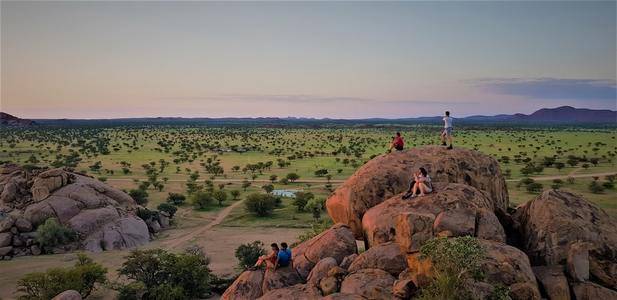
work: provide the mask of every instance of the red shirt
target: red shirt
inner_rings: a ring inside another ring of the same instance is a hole
[[[402,137],[398,136],[396,137],[395,137],[394,141],[394,145],[396,146],[400,146],[400,147],[404,146],[404,142]]]

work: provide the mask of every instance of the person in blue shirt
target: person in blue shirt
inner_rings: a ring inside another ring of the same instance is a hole
[[[278,251],[277,255],[277,259],[275,265],[275,269],[282,267],[292,266],[292,253],[290,249],[288,247],[287,243],[283,242],[282,241],[280,251]]]

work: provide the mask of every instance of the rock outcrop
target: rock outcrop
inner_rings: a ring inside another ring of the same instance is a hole
[[[506,184],[496,160],[479,152],[460,148],[449,150],[435,146],[426,146],[379,156],[371,160],[361,167],[341,186],[334,193],[327,201],[328,212],[334,221],[348,224],[358,239],[363,238],[362,225],[362,217],[367,210],[392,197],[407,190],[412,174],[422,167],[426,168],[434,182],[455,183],[465,184],[486,192],[493,205],[492,209],[506,210],[508,206],[508,197]]]
[[[369,162],[341,186],[328,201],[328,211],[333,219],[340,222],[316,237],[294,248],[294,267],[302,281],[289,281],[279,288],[264,292],[263,299],[356,299],[409,299],[416,296],[433,283],[438,273],[437,263],[421,255],[420,250],[427,241],[435,237],[452,238],[462,236],[474,236],[486,254],[477,262],[481,276],[464,276],[461,287],[477,299],[491,299],[505,294],[513,300],[534,299],[617,299],[617,244],[616,221],[600,209],[578,196],[560,191],[548,191],[516,209],[507,210],[508,198],[504,180],[495,161],[475,151],[463,150],[446,151],[436,147],[424,147],[417,149],[380,156]],[[434,192],[422,197],[405,200],[402,196],[412,171],[421,166],[427,168],[434,181]],[[241,299],[229,295],[243,295],[239,286],[247,286],[245,272],[228,291],[223,299]],[[354,238],[365,240],[366,251],[358,255]]]
[[[593,277],[596,281],[609,288],[617,290],[617,221],[595,205],[574,194],[562,191],[549,190],[532,200],[518,207],[514,217],[518,220],[522,237],[524,242],[523,247],[533,265],[567,265],[569,273],[576,281],[583,281]]]
[[[48,251],[61,252],[78,248],[94,251],[129,248],[145,244],[151,239],[147,223],[136,215],[139,207],[130,196],[95,179],[63,169],[42,170],[44,169],[27,170],[15,165],[6,165],[0,169],[0,231],[0,245],[14,247],[9,251],[0,251],[4,257],[27,255],[39,255],[42,249],[36,245],[35,230],[48,219],[53,218],[63,225],[73,230],[77,235],[78,241],[60,248],[43,250]],[[11,245],[6,243],[11,239]]]

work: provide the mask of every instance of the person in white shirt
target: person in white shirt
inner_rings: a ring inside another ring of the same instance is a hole
[[[441,139],[442,143],[443,146],[447,146],[446,141],[447,140],[450,144],[447,148],[447,149],[451,149],[453,148],[452,143],[452,129],[453,118],[450,117],[450,113],[451,112],[447,111],[445,113],[445,117],[443,118],[444,124],[444,129],[441,135]]]

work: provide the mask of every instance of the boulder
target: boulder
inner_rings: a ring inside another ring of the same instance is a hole
[[[329,229],[314,237],[309,240],[302,243],[292,249],[293,261],[293,265],[296,270],[302,279],[306,279],[314,265],[322,259],[328,257],[334,258],[339,265],[346,256],[357,253],[356,241],[348,226],[339,223],[334,225]]]
[[[60,168],[56,169],[52,169],[41,173],[36,177],[35,176],[31,190],[33,200],[37,202],[45,199],[54,191],[68,184],[71,177],[70,173]]]
[[[0,256],[5,256],[9,255],[13,250],[13,247],[11,246],[8,246],[4,247],[0,247]]]
[[[344,269],[348,269],[351,264],[355,259],[358,255],[357,253],[353,253],[353,254],[346,256],[340,264],[340,267]]]
[[[78,292],[74,290],[68,290],[59,294],[53,298],[51,299],[54,300],[81,300],[82,298],[79,292]]]
[[[433,224],[435,220],[435,216],[429,213],[409,212],[405,212],[398,215],[396,223],[395,241],[408,253],[419,251],[421,246],[428,240],[433,237]]]
[[[587,244],[582,242],[576,242],[571,244],[568,252],[566,268],[571,279],[579,282],[583,282],[589,279],[590,264],[589,263],[589,253]]]
[[[3,247],[8,246],[12,244],[12,238],[13,234],[10,232],[3,232],[5,233],[0,233],[0,247]]]
[[[262,283],[264,275],[264,270],[255,270],[253,271],[244,271],[226,290],[221,297],[222,300],[233,300],[256,299],[262,295]]]
[[[294,268],[288,267],[283,267],[275,270],[275,271],[270,268],[267,269],[264,275],[264,278],[261,289],[264,295],[273,290],[279,289],[292,286],[301,283],[303,281]]]
[[[112,221],[105,224],[97,231],[90,234],[83,243],[85,249],[89,251],[96,252],[119,249],[132,248],[148,243],[150,237],[147,225],[142,219],[132,215],[129,215]]]
[[[338,291],[340,287],[339,281],[336,277],[332,276],[327,276],[329,277],[322,278],[319,282],[319,288],[321,291],[322,295],[326,296],[338,292]]]
[[[327,257],[320,260],[312,269],[307,278],[307,284],[314,286],[318,286],[320,280],[328,275],[329,270],[334,267],[338,267],[338,263],[335,259],[331,257]]]
[[[322,298],[320,299],[323,300],[366,300],[367,298],[357,294],[356,294],[336,293],[335,293]]]
[[[583,282],[581,283],[574,283],[572,286],[572,290],[576,300],[602,300],[617,299],[617,291],[606,288],[594,283],[588,282]]]
[[[389,238],[398,239],[409,250],[419,249],[421,242],[427,239],[426,235],[434,231],[432,223],[430,228],[426,228],[426,224],[417,224],[412,231],[408,222],[403,219],[399,219],[399,215],[407,213],[414,213],[412,221],[426,223],[437,217],[440,213],[444,212],[483,208],[492,211],[493,204],[486,194],[469,185],[451,183],[447,184],[435,183],[435,192],[422,197],[418,197],[408,200],[402,199],[402,194],[393,197],[369,209],[362,219],[362,227],[364,231],[365,239],[369,247],[380,243],[387,242]],[[451,218],[449,214],[443,215],[436,229],[442,230],[446,224],[455,223],[457,220]],[[475,225],[475,215],[470,215],[465,218]],[[422,233],[418,235],[416,241],[412,239],[417,230]],[[448,228],[458,231],[458,229],[448,225]],[[472,230],[472,235],[476,231]]]
[[[466,208],[463,207],[444,211],[438,214],[433,225],[433,232],[440,236],[454,237],[461,236],[474,236],[475,230],[476,209],[472,208]]]
[[[257,299],[264,300],[277,300],[284,299],[307,300],[311,300],[320,298],[321,294],[318,289],[314,286],[306,284],[298,284],[288,287],[281,288],[267,292],[263,296]]]
[[[32,231],[33,227],[31,223],[31,222],[24,218],[18,218],[15,222],[15,226],[18,230],[20,232],[28,232]]]
[[[570,292],[567,280],[564,274],[564,268],[560,265],[556,265],[552,266],[543,266],[531,267],[538,281],[540,289],[547,298],[553,300],[570,300]]]
[[[524,249],[528,255],[533,265],[547,265],[566,264],[571,244],[584,241],[588,245],[589,265],[590,276],[603,285],[617,290],[617,235],[614,230],[617,226],[617,221],[595,205],[576,195],[563,191],[547,190],[537,197],[518,207],[513,217],[519,224]]]
[[[341,222],[349,225],[357,238],[362,238],[362,217],[369,209],[390,198],[407,190],[413,174],[420,167],[426,168],[434,182],[455,183],[465,184],[486,192],[491,201],[490,211],[498,209],[506,211],[508,204],[507,186],[500,170],[498,162],[493,158],[476,151],[460,148],[449,150],[436,146],[423,146],[404,151],[381,155],[371,160],[358,169],[352,176],[341,185],[327,201],[327,209],[329,214],[335,222]]]
[[[16,220],[17,219],[13,216],[9,214],[2,212],[0,212],[0,232],[5,232],[10,230],[13,226]]]
[[[505,231],[498,218],[494,213],[483,208],[477,209],[476,226],[476,230],[475,235],[480,239],[491,240],[503,243],[506,243],[506,236]]]
[[[399,275],[399,278],[409,278],[413,282],[416,287],[420,288],[424,288],[432,283],[434,274],[433,274],[431,261],[428,259],[422,259],[420,253],[414,253],[407,256],[407,265],[408,267],[405,272],[405,275]]]
[[[414,295],[416,294],[417,290],[416,286],[415,285],[411,279],[405,278],[407,279],[399,279],[395,281],[393,285],[392,290],[394,296],[400,299],[409,299]]]
[[[393,276],[399,276],[397,275],[407,268],[406,260],[406,256],[397,243],[391,243],[382,244],[372,247],[358,256],[352,263],[349,268],[350,273],[363,269],[380,269],[387,272]]]
[[[392,288],[395,278],[387,272],[380,269],[362,269],[351,273],[342,281],[340,292],[348,294],[358,294],[368,299],[393,299]]]
[[[510,287],[510,296],[514,299],[540,299],[540,295],[535,276],[533,272],[527,256],[520,250],[511,246],[494,241],[480,240],[481,245],[486,249],[486,257],[480,263],[480,269],[484,272],[487,282],[491,283],[496,282],[506,286]]]

